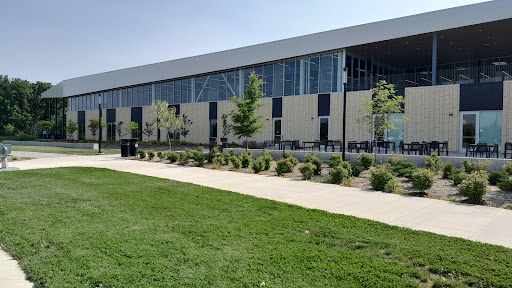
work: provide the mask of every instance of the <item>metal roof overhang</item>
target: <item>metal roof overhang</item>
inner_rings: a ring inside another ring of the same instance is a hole
[[[58,84],[63,86],[61,95],[59,88],[50,93],[43,93],[44,98],[64,97],[128,86],[212,72],[225,70],[327,51],[418,35],[512,18],[512,1],[504,0],[486,2],[426,13],[345,28],[240,48],[202,55],[102,73],[65,80]]]

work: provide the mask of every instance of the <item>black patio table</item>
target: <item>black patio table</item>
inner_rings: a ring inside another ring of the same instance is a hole
[[[468,151],[471,158],[472,157],[476,157],[477,153],[484,153],[481,151],[477,151],[479,145],[482,146],[486,145],[485,146],[485,154],[486,158],[492,158],[491,154],[492,155],[496,155],[496,158],[499,158],[499,145],[497,144],[490,144],[481,143],[477,144],[468,144],[468,148],[466,150],[466,158],[468,155]]]
[[[292,140],[282,140],[281,142],[280,140],[279,146],[279,150],[283,150],[283,147],[286,147],[286,145],[290,145],[291,149],[291,150],[295,150],[294,147],[294,141]]]
[[[412,151],[418,151],[419,155],[423,155],[426,145],[429,145],[426,143],[412,142],[410,143],[403,143],[403,152],[404,154],[406,150],[408,153],[408,154]],[[417,145],[419,149],[415,150],[411,150],[413,145]],[[416,152],[415,153],[416,155]]]
[[[315,146],[318,147],[319,152],[320,150],[320,141],[304,141],[303,144],[305,149],[307,148],[311,148],[312,152],[314,150]],[[306,144],[311,144],[311,147],[306,147]]]
[[[335,142],[334,140],[324,140],[325,152],[327,152],[328,148],[328,147],[332,147],[332,152],[334,152]]]

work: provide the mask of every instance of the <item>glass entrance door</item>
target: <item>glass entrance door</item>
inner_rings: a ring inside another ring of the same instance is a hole
[[[274,142],[275,144],[279,144],[281,140],[281,136],[282,132],[281,127],[281,118],[274,118],[274,128],[273,126],[274,134]]]
[[[320,133],[319,137],[321,141],[325,141],[329,139],[329,118],[327,117],[323,117],[319,118],[319,129]]]
[[[460,151],[465,152],[469,144],[475,144],[479,142],[479,117],[478,112],[462,112],[461,115],[461,144]]]

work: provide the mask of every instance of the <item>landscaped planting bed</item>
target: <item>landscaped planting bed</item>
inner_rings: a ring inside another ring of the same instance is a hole
[[[308,153],[303,162],[299,162],[287,151],[278,159],[273,159],[268,151],[264,151],[261,156],[255,157],[249,152],[236,156],[233,150],[228,153],[220,153],[217,148],[210,152],[205,152],[200,148],[196,150],[189,150],[177,152],[162,151],[149,153],[152,157],[148,157],[148,151],[141,151],[136,159],[148,161],[170,163],[191,166],[200,166],[205,168],[257,174],[278,176],[366,189],[380,190],[385,192],[431,198],[457,202],[461,202],[512,209],[512,180],[509,175],[512,174],[512,164],[505,165],[502,172],[488,172],[490,162],[465,163],[463,169],[455,169],[452,164],[443,163],[441,159],[435,155],[426,157],[426,169],[421,169],[399,157],[394,157],[389,159],[387,164],[374,166],[373,155],[363,153],[359,157],[359,163],[350,163],[342,161],[341,155],[333,155],[329,161],[322,161],[313,153]]]

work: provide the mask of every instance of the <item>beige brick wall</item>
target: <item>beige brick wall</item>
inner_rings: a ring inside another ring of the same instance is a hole
[[[209,102],[204,102],[202,103],[189,103],[180,105],[180,111],[181,115],[187,115],[188,119],[194,122],[189,129],[190,130],[189,135],[185,138],[181,137],[182,141],[207,144],[209,139]]]
[[[148,136],[144,135],[143,136],[143,141],[150,141],[157,140],[157,134],[156,113],[153,107],[151,106],[145,106],[143,107],[142,108],[142,124],[143,130],[146,128],[145,123],[154,121],[153,126],[153,134],[149,138],[148,140]],[[162,140],[166,141],[167,137],[162,137]]]
[[[131,133],[126,131],[126,129],[131,121],[131,108],[117,108],[116,111],[116,123],[123,122],[122,126],[123,132],[126,135],[122,136],[123,139],[127,138],[131,138]],[[118,140],[119,136],[117,134],[117,130],[116,132],[116,139]]]
[[[66,114],[67,120],[65,121],[73,120],[75,122],[78,122],[78,117],[78,112],[67,112]],[[73,133],[72,138],[74,140],[78,140],[78,123],[77,123],[77,127],[76,125],[77,130]],[[66,128],[68,123],[66,122]],[[66,137],[68,137],[67,134],[66,132]]]
[[[98,140],[99,138],[99,130],[97,133],[95,137],[93,137],[91,131],[89,127],[90,121],[92,119],[98,119],[99,115],[99,114],[98,110],[89,110],[85,111],[85,139],[90,140]],[[102,109],[102,120],[105,124],[106,122],[106,109]],[[102,127],[103,138],[105,141],[106,137],[106,127],[104,127],[103,129]]]
[[[449,151],[459,151],[460,127],[460,115],[459,111],[460,85],[445,85],[441,86],[408,88],[405,91],[405,116],[409,118],[405,123],[404,142],[419,141],[430,141],[434,140],[441,141],[449,141]]]
[[[371,97],[371,90],[364,90],[366,91],[348,92],[347,95],[347,107],[346,142],[351,141],[370,141],[371,139],[370,133],[369,133],[367,128],[358,123],[357,124],[357,119],[361,117],[361,106],[364,102],[368,101]],[[342,117],[342,110],[341,112],[339,117]]]
[[[342,120],[343,112],[343,93],[331,93],[330,100],[330,108],[329,131],[329,138],[334,140],[338,139],[342,140],[342,128],[343,124]]]
[[[283,97],[282,125],[283,139],[288,140],[313,141],[319,138],[318,105],[318,95],[304,95],[302,96],[295,96]]]
[[[512,81],[504,81],[503,86],[504,84],[503,107],[503,112],[502,117],[503,121],[502,132],[502,144],[500,148],[500,152],[502,150],[505,142],[512,142],[512,113],[509,111],[512,111]]]

